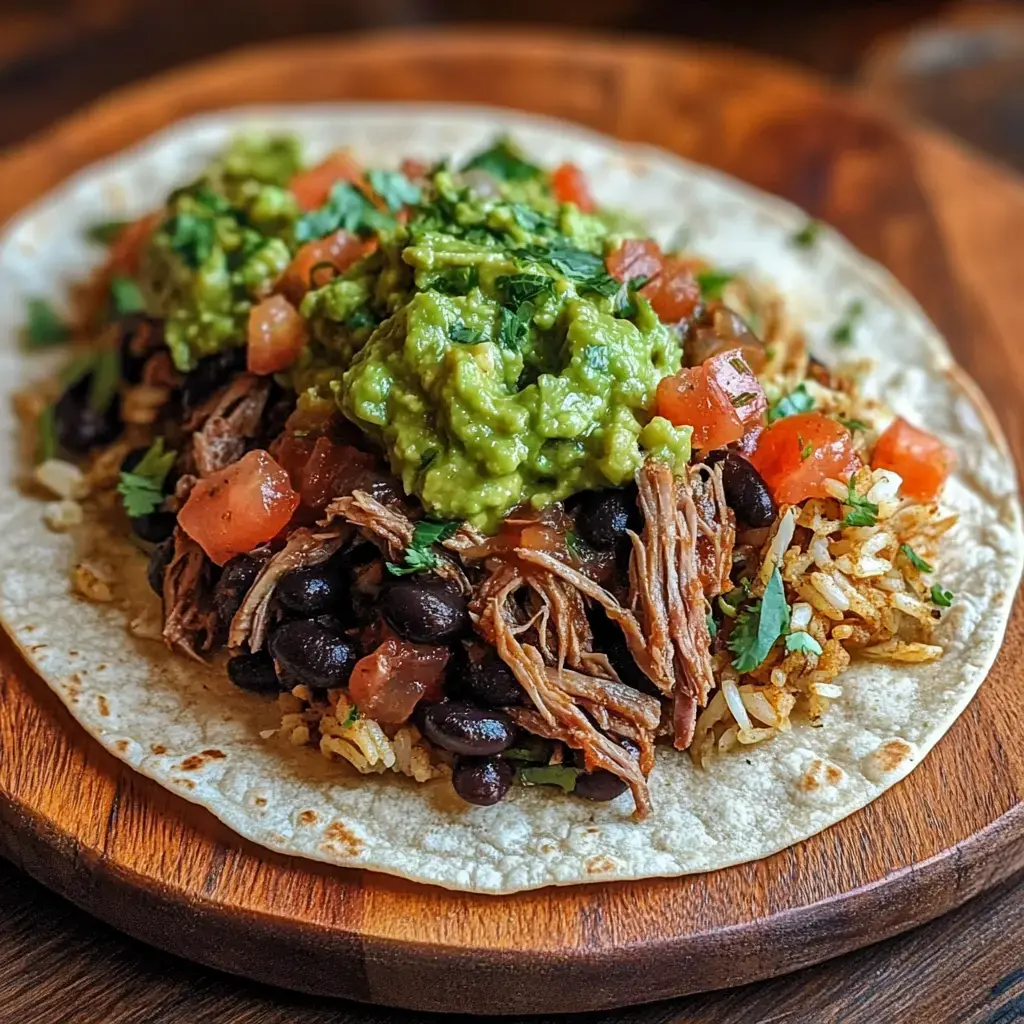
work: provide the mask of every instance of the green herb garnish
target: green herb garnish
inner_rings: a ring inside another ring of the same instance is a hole
[[[805,631],[796,631],[785,635],[785,647],[787,652],[794,652],[818,655],[822,655],[822,647],[814,637]]]
[[[524,230],[533,233],[540,233],[553,230],[555,226],[554,222],[547,216],[522,203],[511,203],[509,209],[513,218],[518,226]]]
[[[867,431],[870,426],[859,420],[838,416],[837,421],[842,425],[852,432],[859,430],[862,431]]]
[[[449,337],[453,342],[470,344],[482,341],[484,338],[483,332],[472,330],[466,327],[464,323],[458,321],[449,328]]]
[[[767,415],[768,422],[772,423],[779,419],[807,412],[813,409],[815,403],[813,397],[807,392],[805,384],[801,383],[795,390],[784,396],[770,406]]]
[[[525,301],[520,303],[514,312],[504,306],[499,308],[499,319],[498,344],[511,351],[520,350],[522,341],[527,337],[530,323],[535,312],[535,305],[531,302]]]
[[[86,239],[96,244],[106,246],[113,244],[121,234],[132,222],[127,220],[108,220],[95,223],[87,228],[84,233]]]
[[[140,289],[136,282],[129,277],[117,275],[110,280],[110,288],[111,306],[116,316],[125,316],[143,311],[146,306]]]
[[[555,242],[547,246],[531,246],[513,251],[515,256],[525,260],[546,263],[577,284],[580,291],[592,291],[605,296],[615,295],[620,290],[620,282],[608,274],[603,258],[599,255],[576,247],[564,242]]]
[[[832,329],[831,338],[834,344],[843,346],[852,344],[855,327],[865,311],[865,306],[863,300],[857,299],[849,303],[840,322]]]
[[[753,392],[743,392],[730,399],[732,405],[737,408],[745,407],[756,400],[757,394]]]
[[[56,456],[58,445],[56,436],[55,413],[55,406],[51,404],[43,408],[36,420],[37,440],[35,454],[36,464],[44,462]]]
[[[908,544],[905,543],[900,545],[900,550],[907,558],[913,567],[919,571],[925,573],[932,573],[933,567],[918,555],[914,551]]]
[[[718,626],[711,612],[706,612],[706,626],[709,634],[712,639],[717,635],[718,630]]]
[[[784,586],[778,566],[773,571],[765,590],[763,598],[753,603],[738,615],[734,628],[727,642],[729,648],[736,656],[733,660],[733,666],[738,672],[745,673],[753,671],[763,663],[777,640],[783,635],[789,624],[790,610],[785,598]]]
[[[937,606],[947,608],[951,606],[954,597],[954,593],[944,589],[938,584],[933,584],[930,590],[930,596],[933,603]]]
[[[584,557],[582,542],[578,536],[574,531],[570,530],[565,533],[565,542],[566,548],[571,557],[578,561],[582,561]]]
[[[799,248],[810,249],[814,247],[823,229],[822,223],[812,218],[798,231],[793,234],[790,239],[793,245]]]
[[[702,298],[709,301],[721,300],[725,286],[733,280],[735,275],[727,272],[709,270],[697,272],[695,278],[700,289]]]
[[[418,204],[421,198],[421,190],[407,178],[405,174],[398,171],[370,170],[367,175],[368,182],[373,190],[385,203],[392,212],[400,212],[405,206]]]
[[[22,333],[24,347],[29,350],[39,350],[48,348],[67,342],[71,336],[71,331],[68,325],[44,298],[29,298],[27,305],[26,323]]]
[[[463,296],[469,293],[478,283],[478,272],[476,267],[454,267],[440,272],[430,279],[424,286],[425,290],[432,290],[449,296]]]
[[[364,237],[394,227],[395,223],[393,216],[380,210],[357,188],[349,182],[337,182],[332,188],[327,202],[319,208],[299,218],[295,225],[295,240],[300,243],[327,236],[339,230],[346,230]]]
[[[541,274],[522,273],[513,275],[503,275],[496,278],[495,285],[504,297],[504,304],[510,308],[515,309],[524,302],[535,302],[553,294],[554,281],[551,277]]]
[[[387,562],[386,567],[393,574],[399,576],[439,568],[441,562],[439,556],[432,550],[432,546],[450,537],[460,526],[458,521],[442,521],[420,520],[414,526],[412,539],[406,548],[402,564]]]
[[[546,765],[533,767],[521,767],[518,771],[518,777],[521,783],[527,785],[548,785],[559,786],[568,794],[574,790],[578,776],[584,772],[580,769],[564,765]]]
[[[341,724],[343,728],[353,725],[358,720],[360,716],[358,708],[355,704],[352,704],[344,720]]]
[[[517,147],[507,139],[501,138],[490,148],[475,155],[464,165],[463,170],[482,170],[503,181],[527,181],[539,176],[541,172],[540,168],[524,159]]]
[[[848,483],[848,491],[847,498],[842,502],[850,508],[843,520],[843,525],[853,527],[868,527],[876,525],[877,521],[878,505],[859,495],[856,489],[854,479],[852,475]]]
[[[151,513],[157,510],[164,500],[164,488],[167,476],[177,456],[177,451],[165,450],[163,437],[158,437],[131,471],[121,471],[117,489],[127,514],[133,518]]]

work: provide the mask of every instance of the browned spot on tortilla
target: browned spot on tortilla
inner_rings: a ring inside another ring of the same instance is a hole
[[[114,746],[115,750],[122,754],[126,752],[129,746],[129,742],[125,739],[122,739],[115,741]]]
[[[299,823],[304,824],[311,825],[316,822],[318,817],[315,811],[311,810],[306,810],[301,812],[298,816]]]
[[[555,848],[553,844],[545,842],[540,845],[539,850],[542,854],[548,854],[554,852]]]
[[[216,749],[208,749],[203,751],[202,751],[200,756],[203,756],[212,759],[223,759],[227,757],[225,753]]]
[[[843,780],[843,771],[837,766],[816,758],[798,783],[800,789],[804,792],[812,792],[819,789],[824,785],[829,786],[836,786]]]
[[[109,705],[107,699],[104,695],[100,694],[97,697],[97,702],[99,714],[104,717],[108,717],[110,713]]]
[[[39,643],[37,644],[32,644],[27,646],[27,648],[30,652],[35,653],[46,648],[47,645],[44,643]]]
[[[73,703],[77,703],[81,693],[82,681],[81,676],[76,672],[70,676],[65,685],[65,691],[69,700]]]
[[[905,740],[897,738],[886,742],[877,749],[872,756],[876,766],[881,772],[888,773],[893,771],[900,767],[905,760],[909,759],[912,753],[912,748]]]
[[[154,755],[161,755],[167,753],[167,749],[165,746],[157,744],[159,745],[152,745],[151,750]]]
[[[361,852],[363,845],[361,840],[340,820],[336,820],[327,827],[324,833],[325,842],[321,845],[322,849],[348,856],[356,856]]]
[[[267,798],[258,796],[254,798],[254,804],[259,807],[264,807],[267,803]]]
[[[584,863],[584,869],[587,874],[606,874],[612,871],[618,866],[616,861],[607,855],[600,854],[589,858]]]
[[[23,632],[29,633],[34,632],[37,627],[32,624],[28,624],[23,627]]]
[[[174,783],[190,790],[195,788],[195,785],[193,781],[188,779],[173,778],[172,781]]]
[[[107,666],[105,663],[101,663],[96,666],[96,671],[101,672],[107,670]]]

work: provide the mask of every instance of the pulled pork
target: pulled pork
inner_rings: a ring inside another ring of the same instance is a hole
[[[180,528],[176,527],[173,537],[173,554],[164,575],[162,596],[164,612],[163,638],[170,648],[176,647],[193,658],[202,661],[196,647],[207,649],[211,646],[216,630],[216,614],[206,606],[205,591],[209,581],[209,564],[201,547]]]
[[[192,455],[197,474],[202,477],[224,468],[240,459],[245,452],[246,441],[259,433],[262,415],[270,393],[270,381],[249,374],[241,374],[202,407],[205,415],[192,436]]]

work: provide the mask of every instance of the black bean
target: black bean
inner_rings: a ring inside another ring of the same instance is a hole
[[[335,628],[315,620],[296,620],[279,625],[269,640],[269,651],[276,664],[279,677],[289,685],[303,684],[322,688],[343,686],[347,681],[358,658],[354,642]]]
[[[465,702],[451,701],[429,706],[424,715],[424,733],[431,741],[453,753],[472,756],[481,756],[497,754],[513,745],[515,735],[515,726],[507,717],[499,712],[485,711]]]
[[[515,773],[514,767],[508,762],[499,758],[459,758],[453,771],[452,780],[455,790],[460,797],[468,803],[481,806],[491,806],[501,801],[507,794],[512,784]]]
[[[287,611],[306,617],[313,617],[334,611],[347,610],[348,600],[348,590],[343,572],[330,564],[326,564],[295,569],[283,576],[278,583],[275,592],[278,601]]]
[[[508,706],[529,704],[529,698],[506,663],[502,661],[493,647],[475,642],[465,641],[456,647],[455,655],[449,665],[446,677],[446,686],[450,686],[451,692],[467,696],[488,707],[500,708]]]
[[[89,391],[93,374],[86,375],[66,389],[55,405],[54,418],[57,439],[61,447],[74,454],[83,454],[96,447],[112,442],[121,433],[120,400],[115,395],[105,410],[97,411],[89,405]]]
[[[576,780],[573,792],[577,796],[593,801],[601,802],[613,800],[627,789],[626,783],[616,775],[604,769],[598,769],[592,772],[580,774]]]
[[[221,622],[226,625],[233,618],[266,561],[267,555],[258,556],[250,554],[242,554],[234,557],[226,563],[214,588],[213,597],[214,608]]]
[[[593,548],[603,551],[613,549],[619,541],[625,538],[627,529],[637,529],[640,525],[635,492],[630,489],[589,492],[583,496],[576,513],[576,527],[581,537]]]
[[[722,449],[712,452],[705,461],[707,465],[722,464],[722,480],[726,501],[743,523],[752,528],[759,528],[771,525],[777,515],[777,509],[765,482],[753,465],[745,458],[736,452]]]
[[[119,319],[115,328],[119,331],[119,347],[121,362],[121,377],[130,384],[140,384],[145,366],[151,355],[163,344],[162,331],[158,322],[147,318],[141,314],[129,314]]]
[[[387,621],[401,637],[415,643],[443,643],[455,639],[468,628],[469,620],[466,599],[440,580],[406,577],[389,582],[382,594],[382,610]]]
[[[216,391],[229,382],[233,375],[244,370],[246,365],[246,347],[232,347],[213,355],[200,359],[195,368],[185,378],[182,388],[182,402],[187,410],[200,405]]]
[[[121,463],[120,472],[130,473],[134,470],[145,455],[149,449],[148,446],[140,446],[132,449],[126,454]]]
[[[235,685],[243,689],[254,692],[271,693],[278,692],[283,688],[277,676],[273,661],[264,650],[251,654],[240,654],[230,659],[227,666],[228,676]]]
[[[173,532],[178,519],[174,513],[166,511],[155,511],[153,512],[130,518],[131,527],[134,533],[143,540],[153,543],[158,543],[170,537]]]
[[[147,571],[147,578],[151,588],[157,595],[162,597],[163,591],[163,581],[166,570],[173,556],[174,546],[173,538],[168,538],[154,549],[150,556]]]

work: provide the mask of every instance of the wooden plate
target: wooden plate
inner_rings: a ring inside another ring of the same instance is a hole
[[[1024,620],[1019,607],[992,675],[953,729],[912,775],[862,812],[775,857],[703,876],[542,890],[503,898],[460,894],[274,855],[235,837],[209,815],[123,767],[90,741],[5,641],[0,649],[0,851],[78,904],[144,941],[232,972],[297,989],[423,1009],[483,1012],[571,1011],[628,1004],[749,981],[801,967],[926,921],[1024,866],[1024,740],[1017,711],[1022,693],[1016,670],[1024,655]],[[925,306],[1000,412],[1018,456],[1024,448],[1021,422],[1019,329],[1024,319],[1024,193],[1016,182],[937,137],[885,119],[809,77],[740,55],[570,37],[447,32],[297,44],[251,51],[168,75],[115,95],[0,160],[0,220],[90,161],[111,154],[182,115],[241,103],[354,99],[427,99],[499,104],[565,117],[620,136],[658,144],[782,194],[829,222],[894,271]]]

